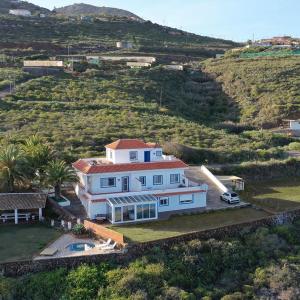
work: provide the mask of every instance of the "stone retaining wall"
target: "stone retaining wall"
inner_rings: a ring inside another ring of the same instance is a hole
[[[36,261],[28,260],[29,261],[12,262],[0,264],[0,274],[7,276],[19,276],[30,273],[34,273],[44,271],[49,271],[61,267],[69,269],[76,267],[83,263],[94,264],[111,261],[118,264],[123,264],[140,257],[148,251],[155,247],[159,247],[166,250],[170,249],[175,244],[190,241],[194,239],[202,239],[204,240],[212,238],[219,239],[223,238],[227,236],[231,237],[238,236],[241,234],[253,231],[262,226],[268,226],[268,227],[292,222],[296,218],[300,217],[300,209],[276,215],[250,222],[233,225],[197,232],[186,234],[171,238],[131,245],[128,247],[128,251],[124,251],[124,253],[114,253],[89,256],[48,259]]]

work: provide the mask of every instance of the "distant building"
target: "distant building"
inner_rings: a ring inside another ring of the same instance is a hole
[[[216,54],[216,59],[219,59],[224,57],[224,54]]]
[[[46,15],[41,13],[40,15],[39,13],[40,18],[45,18],[46,16]]]
[[[121,41],[116,43],[116,47],[120,49],[132,49],[133,47],[133,43],[128,41]]]
[[[152,64],[151,63],[139,62],[127,62],[127,66],[131,68],[148,68],[152,66]]]
[[[13,15],[18,16],[30,17],[31,16],[31,12],[29,10],[21,9],[11,9],[13,10],[9,10],[9,14]]]
[[[182,71],[184,70],[184,66],[182,65],[177,65],[174,64],[170,65],[164,65],[163,68],[167,70],[171,70]]]
[[[93,20],[93,17],[89,16],[82,16],[80,17],[81,21],[89,22],[93,22],[94,18]]]
[[[23,70],[26,72],[36,75],[40,76],[52,74],[55,74],[63,71],[64,67],[63,61],[53,61],[49,60],[45,61],[32,61],[28,60],[23,62]]]
[[[289,129],[292,130],[300,130],[300,120],[289,120]]]
[[[99,58],[104,61],[121,62],[134,62],[147,63],[151,64],[156,62],[156,58],[155,57],[139,56],[100,56]]]
[[[91,64],[99,65],[100,61],[99,56],[86,56],[87,61],[90,65]]]

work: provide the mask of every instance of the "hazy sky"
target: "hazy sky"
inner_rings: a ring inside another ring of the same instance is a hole
[[[44,7],[52,9],[54,6],[58,7],[82,2],[99,6],[108,6],[120,8],[128,10],[144,18],[153,22],[178,28],[199,34],[204,35],[217,37],[239,41],[244,41],[252,38],[254,33],[255,39],[266,37],[282,35],[290,35],[300,37],[299,15],[300,11],[300,0],[125,0],[82,0],[78,1],[74,0],[28,0],[28,1]]]

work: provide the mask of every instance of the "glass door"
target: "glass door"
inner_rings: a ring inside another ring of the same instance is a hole
[[[129,178],[127,175],[126,177],[122,177],[122,192],[129,192]]]

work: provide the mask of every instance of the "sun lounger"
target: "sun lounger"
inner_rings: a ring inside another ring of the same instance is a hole
[[[110,245],[107,246],[102,248],[102,250],[113,250],[117,245],[116,241],[114,244]]]
[[[110,244],[112,240],[110,239],[108,239],[105,243],[97,245],[96,244],[96,248],[98,248],[102,249],[104,247],[110,246],[108,245]]]

